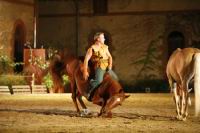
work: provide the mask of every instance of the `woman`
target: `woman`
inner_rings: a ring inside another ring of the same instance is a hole
[[[84,69],[83,76],[85,80],[88,80],[89,74],[87,70],[88,68],[88,62],[91,58],[92,63],[94,64],[95,70],[95,77],[90,82],[91,88],[89,88],[89,91],[87,99],[90,100],[91,98],[91,92],[103,81],[103,77],[106,71],[108,71],[114,79],[118,80],[117,76],[116,75],[112,70],[112,57],[108,49],[108,46],[104,44],[105,40],[104,33],[100,32],[99,32],[94,35],[94,44],[92,44],[90,48],[87,51],[84,61]]]

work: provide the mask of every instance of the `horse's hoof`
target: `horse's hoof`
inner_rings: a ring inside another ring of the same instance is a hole
[[[98,113],[98,117],[100,117],[102,114],[103,113]]]
[[[186,121],[186,117],[185,117],[181,119],[183,120],[181,121]]]
[[[102,117],[107,118],[112,118],[112,113],[110,112],[106,113],[101,114]]]
[[[182,116],[181,115],[177,115],[176,117],[178,120],[182,120]]]
[[[80,116],[83,117],[88,116],[92,114],[90,110],[88,109],[84,109],[80,112]]]
[[[185,117],[189,116],[188,115],[187,111],[185,114]]]
[[[80,113],[80,116],[83,117],[84,117],[84,114]]]
[[[112,118],[112,113],[110,112],[108,113],[107,114],[107,118]]]
[[[91,111],[89,109],[83,109],[83,111],[81,113],[85,114],[83,115],[87,115],[91,114]]]
[[[89,115],[86,114],[81,112],[80,115],[80,117],[85,117]]]

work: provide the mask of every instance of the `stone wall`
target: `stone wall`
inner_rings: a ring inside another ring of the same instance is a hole
[[[7,0],[3,0],[1,1],[0,2],[0,42],[1,50],[2,54],[5,54],[12,57],[13,59],[14,41],[14,35],[16,23],[21,22],[19,23],[23,23],[25,30],[25,41],[29,41],[33,40],[33,31],[34,5],[34,0],[25,0],[21,1],[17,0],[12,2],[12,1]]]
[[[161,0],[108,0],[109,10],[109,12],[128,12],[126,11],[133,12],[131,11],[140,12],[146,12],[163,11],[177,11],[194,10],[199,10],[200,8],[199,6],[200,2],[199,0],[169,0],[165,1]]]
[[[55,1],[49,2],[40,1],[39,16],[39,41],[42,41],[48,43],[52,42],[55,47],[58,43],[62,47],[69,49],[75,54],[77,50],[79,55],[85,55],[88,44],[92,34],[96,31],[104,31],[109,37],[109,46],[114,59],[114,69],[122,81],[126,84],[133,84],[137,78],[142,79],[149,76],[158,79],[165,79],[165,69],[168,58],[168,46],[167,39],[169,34],[174,31],[178,31],[184,34],[186,46],[188,46],[192,44],[194,38],[198,40],[194,30],[193,25],[198,25],[199,19],[192,19],[187,16],[199,16],[200,5],[200,1],[196,0],[191,1],[189,0],[170,0],[166,1],[158,0],[139,0],[108,0],[108,14],[96,16],[93,15],[92,0],[88,0],[80,1],[79,6],[78,31],[78,46],[76,39],[76,7],[74,2],[68,0],[60,3]],[[150,68],[139,73],[143,67],[143,63],[136,64],[135,62],[143,59],[147,57],[148,53],[154,54],[155,58],[152,58],[153,62],[150,67],[154,69],[150,69]],[[155,47],[155,52],[150,48]]]

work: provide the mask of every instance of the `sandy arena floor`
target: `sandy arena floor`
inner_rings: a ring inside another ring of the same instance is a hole
[[[73,133],[111,133],[109,132],[118,133],[153,132],[165,133],[168,132],[192,133],[196,133],[200,132],[200,117],[194,117],[194,104],[190,107],[189,112],[189,116],[186,122],[176,120],[175,115],[175,106],[173,102],[171,94],[137,94],[133,93],[126,101],[124,101],[123,105],[118,107],[113,110],[113,118],[106,118],[91,116],[86,117],[82,117],[78,116],[75,110],[73,103],[71,99],[71,94],[37,94],[23,95],[19,94],[15,95],[0,95],[0,133],[4,133],[8,132],[12,133],[19,132],[57,132],[62,133],[66,132]],[[92,112],[93,115],[100,111],[100,107],[89,102],[85,101],[87,106]]]

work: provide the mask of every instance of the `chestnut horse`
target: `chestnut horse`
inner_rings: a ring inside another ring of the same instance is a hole
[[[66,70],[66,74],[69,76],[71,89],[72,94],[72,98],[76,108],[76,111],[80,114],[81,112],[78,105],[77,100],[77,98],[79,102],[84,110],[83,113],[87,114],[88,110],[82,99],[82,96],[86,97],[88,92],[89,84],[89,80],[84,80],[83,75],[83,63],[80,59],[73,57],[68,57],[68,59],[61,59],[58,55],[56,59],[55,57],[51,64],[51,67],[54,73],[53,76],[57,76],[59,80],[61,75],[60,73],[62,70],[64,64]],[[105,74],[104,79],[102,82],[93,93],[93,97],[91,100],[93,103],[101,106],[101,110],[100,111],[99,116],[112,117],[112,115],[111,110],[122,103],[123,102],[125,98],[129,97],[129,95],[125,95],[124,91],[120,84],[115,80],[108,74]],[[64,63],[62,65],[61,61],[62,62]],[[89,72],[91,72],[90,69]],[[60,67],[55,67],[58,66]]]
[[[195,70],[194,63],[195,65],[195,54],[200,52],[200,50],[195,48],[186,48],[182,49],[178,48],[178,49],[174,51],[170,57],[167,65],[166,72],[171,90],[173,92],[174,96],[175,106],[176,104],[177,119],[182,120],[186,120],[186,118],[188,115],[188,104],[192,104],[191,103],[189,95],[189,91],[190,91],[188,87],[189,86],[189,82],[194,78]]]

